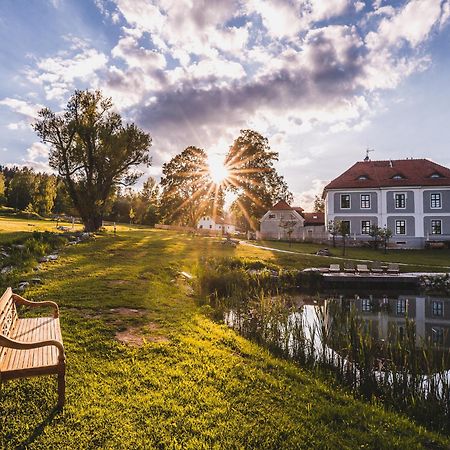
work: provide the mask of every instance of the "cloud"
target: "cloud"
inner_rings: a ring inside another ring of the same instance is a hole
[[[26,151],[26,156],[22,160],[22,166],[30,167],[38,171],[44,172],[48,172],[52,173],[54,172],[50,167],[48,163],[49,148],[44,144],[40,142],[34,142]]]
[[[30,82],[39,84],[43,86],[48,100],[63,98],[67,93],[73,90],[75,82],[93,83],[99,70],[104,69],[108,60],[107,56],[94,48],[88,47],[86,42],[73,37],[70,51],[66,52],[57,56],[41,58],[37,59],[36,63],[34,68],[29,68],[24,72]]]
[[[369,33],[367,40],[368,46],[375,49],[380,49],[386,45],[393,46],[401,46],[406,41],[413,49],[427,39],[433,27],[440,22],[441,16],[445,17],[445,9],[448,8],[448,1],[442,2],[439,0],[411,0],[394,14],[389,17],[384,18],[380,23],[376,32]]]
[[[28,122],[24,121],[21,121],[17,122],[8,123],[6,127],[10,130],[21,131],[30,129],[30,125]]]
[[[18,99],[7,97],[0,101],[0,105],[6,106],[16,113],[26,117],[33,120],[37,118],[39,110],[43,108],[43,106],[38,104],[34,104]]]

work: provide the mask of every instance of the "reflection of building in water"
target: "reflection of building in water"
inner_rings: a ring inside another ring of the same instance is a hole
[[[367,327],[375,338],[387,340],[400,339],[406,334],[406,317],[414,323],[416,339],[418,345],[424,340],[444,349],[450,349],[450,299],[439,297],[401,295],[395,298],[389,297],[376,298],[371,295],[363,298],[358,297],[350,300],[341,297],[342,304],[354,304],[361,317],[365,320]]]

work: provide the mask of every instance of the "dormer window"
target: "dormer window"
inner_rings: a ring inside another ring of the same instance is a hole
[[[367,175],[359,175],[357,179],[361,181],[367,180],[369,179]]]
[[[403,175],[399,174],[395,174],[392,178],[392,179],[397,180],[404,179],[405,177]]]
[[[432,174],[431,174],[430,178],[442,178],[442,175],[440,173],[436,172]]]

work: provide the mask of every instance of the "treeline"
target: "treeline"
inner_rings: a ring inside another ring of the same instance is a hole
[[[21,211],[30,216],[36,215],[47,217],[55,215],[78,216],[78,212],[74,206],[64,183],[60,177],[46,173],[37,172],[30,168],[8,167],[0,167],[0,205],[12,208],[17,212]],[[160,216],[159,207],[159,186],[153,178],[148,178],[140,191],[125,190],[117,189],[109,199],[104,219],[119,222],[153,225],[158,221]]]

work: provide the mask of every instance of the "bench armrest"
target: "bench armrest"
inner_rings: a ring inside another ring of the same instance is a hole
[[[62,343],[56,340],[50,340],[30,342],[23,342],[12,339],[0,334],[0,347],[10,348],[14,349],[23,350],[33,349],[48,346],[56,346],[58,349],[58,358],[59,362],[65,362],[65,354],[64,347]]]
[[[30,307],[49,306],[54,308],[53,318],[58,318],[59,316],[59,309],[58,305],[54,302],[50,301],[46,301],[36,302],[30,301],[24,298],[17,294],[13,293],[12,295],[13,299],[17,304],[21,305],[25,305]]]

